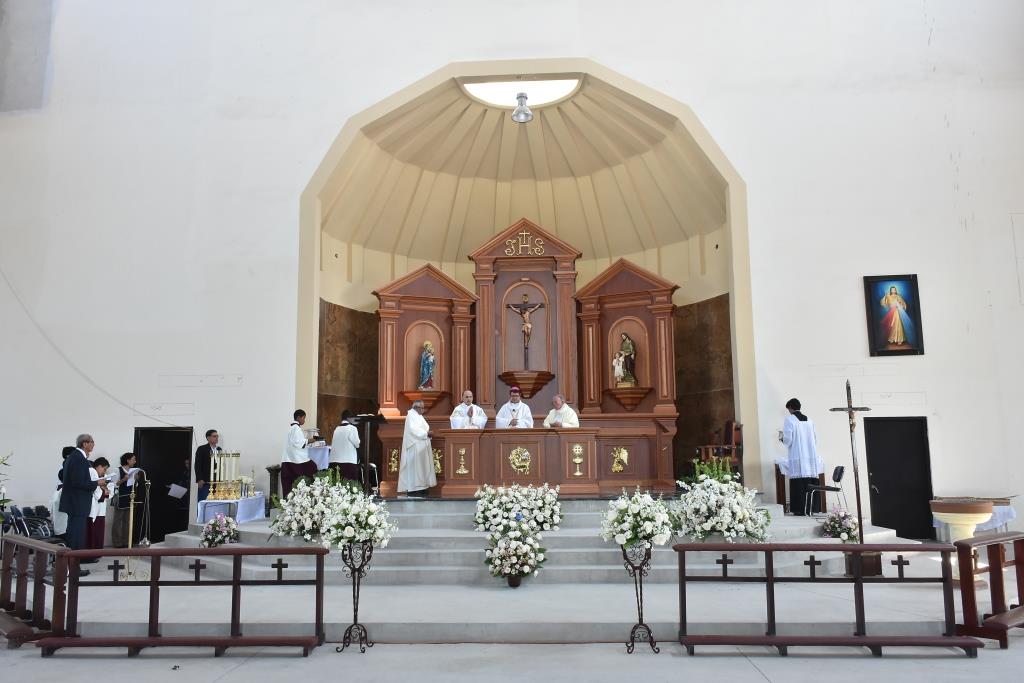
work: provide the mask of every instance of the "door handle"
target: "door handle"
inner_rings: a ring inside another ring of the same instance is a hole
[[[877,494],[880,494],[880,492],[878,488],[874,484],[870,484],[870,488]]]

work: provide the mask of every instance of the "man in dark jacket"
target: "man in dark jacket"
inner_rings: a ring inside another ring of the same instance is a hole
[[[211,429],[206,432],[207,443],[197,448],[194,461],[195,473],[195,478],[197,486],[197,502],[205,500],[208,496],[210,488],[211,466],[211,460],[213,455],[222,450],[218,445],[219,435],[215,429]],[[184,487],[189,488],[188,483]]]
[[[64,463],[63,472],[63,485],[59,509],[68,515],[68,524],[65,538],[69,547],[74,550],[86,548],[86,521],[90,514],[94,493],[98,485],[91,477],[88,456],[94,448],[94,441],[90,434],[82,434],[77,437],[75,450],[69,454]],[[82,575],[89,573],[83,570]]]

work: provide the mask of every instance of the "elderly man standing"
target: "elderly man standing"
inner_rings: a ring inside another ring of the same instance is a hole
[[[86,522],[91,510],[98,483],[91,478],[88,456],[94,448],[94,441],[90,434],[80,434],[76,440],[76,447],[65,460],[62,475],[63,486],[59,509],[69,517],[65,537],[68,545],[72,550],[86,549]],[[87,575],[88,571],[82,570],[80,575]]]
[[[437,485],[430,439],[432,435],[429,425],[422,415],[424,408],[423,400],[416,400],[406,416],[397,491],[408,495],[425,497],[428,489]]]
[[[462,402],[455,407],[450,417],[451,429],[483,429],[486,425],[488,419],[486,414],[483,409],[473,403],[473,392],[467,389],[462,393]]]
[[[577,414],[569,405],[565,403],[564,398],[561,394],[556,394],[552,399],[553,408],[548,414],[543,423],[544,428],[579,428],[579,422]]]

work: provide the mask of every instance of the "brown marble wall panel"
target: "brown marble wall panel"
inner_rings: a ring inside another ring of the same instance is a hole
[[[674,317],[676,384],[676,402],[679,415],[673,446],[675,474],[677,478],[689,474],[689,461],[693,458],[697,447],[712,443],[712,432],[722,428],[726,420],[735,418],[735,401],[732,366],[731,329],[729,298],[728,294],[677,308]]]
[[[378,320],[375,313],[356,311],[321,300],[319,329],[320,333],[318,383],[318,392],[331,395],[373,399],[377,398],[378,336]]]
[[[375,413],[377,409],[378,353],[378,320],[376,314],[357,311],[321,300],[319,328],[320,333],[317,408],[317,426],[324,438],[329,440],[340,420],[341,411],[347,409],[355,413]],[[371,439],[371,461],[379,463],[380,446],[375,434]]]

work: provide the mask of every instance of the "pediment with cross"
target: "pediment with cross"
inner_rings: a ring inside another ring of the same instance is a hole
[[[500,232],[487,242],[469,255],[470,259],[478,263],[499,259],[505,259],[546,257],[571,263],[581,257],[581,251],[524,217]]]

